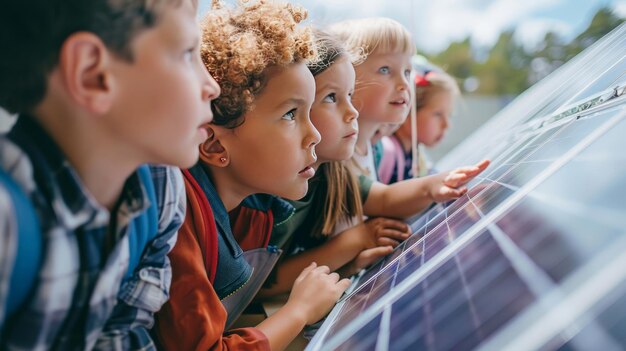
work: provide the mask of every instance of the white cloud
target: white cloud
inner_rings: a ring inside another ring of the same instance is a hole
[[[528,0],[524,1],[514,0],[495,0],[486,5],[483,1],[482,6],[457,0],[444,0],[442,1],[432,2],[430,6],[426,5],[427,15],[423,16],[424,22],[420,25],[417,35],[417,42],[427,50],[442,50],[450,40],[460,40],[469,36],[475,44],[482,46],[489,46],[493,45],[502,31],[514,27],[525,19],[540,11],[556,5],[562,0]],[[424,37],[419,33],[428,33]]]
[[[314,22],[326,24],[340,21],[345,19],[371,17],[383,16],[387,15],[393,18],[393,12],[387,14],[388,6],[382,1],[370,1],[348,0],[336,1],[338,0],[303,0],[301,1],[293,1],[306,8],[309,12],[310,17]]]
[[[619,1],[614,5],[613,9],[616,15],[617,15],[623,18],[626,18],[626,1]]]
[[[573,31],[575,26],[567,23],[541,17],[545,12],[568,6],[568,0],[396,0],[392,1],[375,0],[286,0],[301,5],[308,9],[313,24],[322,25],[346,19],[381,16],[391,17],[397,20],[413,32],[418,48],[431,53],[445,49],[451,41],[461,40],[469,36],[475,45],[486,47],[493,45],[502,31],[521,26],[516,36],[525,46],[532,45],[549,30],[562,34]],[[626,0],[608,0],[615,1],[614,10],[626,18]],[[199,0],[205,9],[209,0]],[[229,2],[236,0],[225,0]]]
[[[527,49],[534,49],[543,39],[546,33],[550,31],[556,33],[562,38],[569,36],[573,30],[572,26],[566,22],[545,18],[536,18],[534,19],[527,19],[518,24],[515,33],[515,38]]]

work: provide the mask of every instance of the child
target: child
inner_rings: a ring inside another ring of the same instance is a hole
[[[410,119],[403,123],[394,135],[382,138],[381,142],[382,148],[382,155],[379,162],[378,175],[381,182],[389,184],[405,179],[424,176],[429,174],[430,168],[421,146],[432,147],[441,141],[449,125],[449,120],[455,100],[460,94],[458,86],[452,77],[442,71],[432,71],[415,76],[416,126],[414,131]],[[415,132],[417,136],[418,160],[413,166],[413,156],[412,136]],[[413,172],[414,168],[418,172]]]
[[[356,122],[358,114],[351,103],[355,82],[355,73],[351,63],[351,56],[336,39],[318,31],[316,35],[320,48],[321,60],[308,66],[315,76],[316,88],[315,101],[311,110],[311,119],[323,138],[317,148],[318,160],[316,164],[317,174],[311,181],[309,193],[301,201],[293,201],[297,213],[274,233],[273,242],[284,243],[291,237],[290,252],[297,254],[284,260],[278,267],[275,284],[263,292],[264,296],[277,294],[287,291],[300,269],[313,261],[328,265],[331,270],[340,269],[341,274],[350,275],[391,252],[392,248],[409,236],[407,225],[399,221],[386,218],[377,218],[355,225],[333,237],[329,238],[340,222],[364,214],[368,215],[404,218],[415,214],[434,201],[446,201],[460,196],[465,190],[457,189],[483,170],[489,164],[484,162],[475,167],[470,167],[414,181],[401,182],[392,186],[375,183],[361,175],[358,183],[343,162],[353,155],[358,130]]]
[[[344,21],[331,26],[331,32],[347,45],[349,51],[353,53],[361,53],[365,58],[355,62],[356,81],[355,90],[352,101],[359,113],[359,132],[355,150],[354,158],[356,165],[354,169],[357,174],[364,174],[374,181],[377,180],[371,141],[378,129],[387,124],[399,124],[406,118],[410,107],[409,79],[411,71],[411,58],[415,50],[410,34],[399,22],[386,18],[371,18]]]
[[[396,21],[384,18],[343,21],[331,27],[332,33],[347,44],[349,52],[361,52],[365,58],[355,62],[356,82],[353,102],[359,113],[359,135],[355,149],[354,164],[355,173],[366,175],[375,181],[377,177],[371,143],[376,131],[390,123],[400,123],[404,121],[410,109],[408,80],[411,72],[411,59],[414,49],[410,35],[406,29]],[[411,181],[397,187],[385,187],[375,182],[368,196],[371,205],[365,214],[371,216],[392,216],[398,218],[404,218],[420,212],[434,201],[441,202],[460,196],[465,192],[466,188],[458,188],[481,172],[488,166],[489,162],[485,160],[472,167],[461,168],[449,173],[442,173],[422,181]],[[372,201],[378,197],[382,196],[381,201]]]
[[[196,4],[191,1],[163,1],[146,5],[144,1],[68,0],[64,1],[19,1],[3,7],[0,17],[0,45],[6,53],[0,64],[0,104],[10,112],[19,114],[17,123],[9,134],[0,138],[0,274],[0,349],[50,349],[63,350],[86,349],[155,349],[147,330],[153,324],[153,315],[167,299],[171,272],[167,253],[176,241],[176,233],[182,222],[185,208],[182,177],[175,168],[159,166],[137,168],[143,163],[164,163],[182,167],[192,166],[198,159],[197,145],[207,137],[206,126],[211,120],[210,101],[219,94],[219,88],[201,63],[199,53],[199,30],[195,20]],[[153,238],[133,249],[141,234]],[[32,280],[23,285],[26,273],[17,267],[29,268]],[[30,221],[22,221],[26,212],[33,213]],[[24,244],[22,234],[30,236],[32,240]]]
[[[185,173],[189,209],[179,236],[179,241],[170,255],[173,271],[171,298],[158,315],[157,328],[160,340],[166,349],[265,349],[281,350],[307,325],[316,322],[326,314],[349,284],[335,273],[329,274],[328,267],[309,265],[296,280],[289,300],[283,308],[254,328],[226,331],[233,318],[255,295],[276,261],[276,250],[266,248],[274,225],[280,225],[294,210],[278,198],[257,193],[274,194],[296,200],[306,194],[316,158],[314,148],[320,136],[311,123],[309,113],[315,92],[315,81],[304,63],[315,57],[316,49],[309,30],[296,25],[307,16],[303,9],[287,4],[261,1],[240,5],[235,9],[223,8],[217,3],[204,21],[202,51],[203,59],[209,71],[220,84],[223,93],[214,105],[215,117],[209,138],[200,146],[201,162]]]
[[[286,247],[291,256],[278,265],[275,281],[262,291],[263,297],[287,292],[302,269],[314,261],[328,266],[332,271],[340,269],[341,274],[348,276],[366,266],[374,260],[390,253],[395,246],[410,235],[406,223],[397,220],[380,218],[359,224],[332,237],[338,223],[353,217],[362,217],[363,211],[362,197],[366,198],[372,182],[366,177],[360,183],[343,162],[352,157],[358,133],[358,113],[350,102],[354,90],[355,74],[352,65],[353,57],[336,38],[320,30],[315,30],[315,36],[320,54],[318,60],[308,65],[315,78],[316,88],[315,98],[311,111],[311,120],[322,135],[322,140],[316,148],[318,159],[315,165],[316,175],[311,179],[308,193],[302,200],[291,201],[297,212],[273,232],[271,242],[279,247]]]

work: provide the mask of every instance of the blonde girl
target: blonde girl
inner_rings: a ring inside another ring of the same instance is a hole
[[[416,117],[415,128],[409,120],[405,121],[395,133],[388,137],[383,137],[381,141],[382,151],[378,167],[378,175],[381,182],[389,184],[405,179],[429,175],[431,168],[422,147],[432,147],[438,144],[444,137],[449,125],[449,120],[452,113],[455,101],[460,95],[460,91],[455,80],[441,69],[435,71],[421,72],[415,76],[413,83],[415,85]],[[417,148],[417,160],[413,161],[413,147]],[[413,137],[415,133],[417,145],[413,145]]]
[[[355,91],[352,100],[353,104],[359,113],[359,133],[354,156],[355,165],[354,169],[357,173],[366,175],[373,180],[377,180],[371,141],[378,130],[382,127],[389,124],[399,124],[403,122],[410,110],[410,97],[409,80],[411,72],[411,58],[415,51],[410,33],[399,22],[386,18],[366,18],[339,22],[330,27],[330,31],[346,44],[348,51],[361,58],[353,62],[356,74],[356,80]]]

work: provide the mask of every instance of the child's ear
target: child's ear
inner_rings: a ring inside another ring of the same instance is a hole
[[[221,143],[219,137],[221,131],[219,127],[211,127],[207,129],[209,136],[205,142],[200,145],[200,158],[203,162],[216,167],[224,167],[228,165],[230,161],[227,151]]]
[[[113,96],[111,86],[111,76],[109,71],[112,58],[110,52],[100,38],[92,33],[84,32],[79,32],[68,37],[61,48],[59,60],[59,67],[63,84],[71,98],[85,109],[99,115],[107,113],[111,107]]]

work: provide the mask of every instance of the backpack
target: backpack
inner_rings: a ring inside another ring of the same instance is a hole
[[[16,216],[17,230],[18,235],[16,256],[9,284],[9,289],[6,304],[5,321],[15,314],[26,301],[33,289],[41,263],[42,253],[42,239],[39,221],[34,208],[27,196],[19,186],[4,170],[0,168],[0,183],[7,191],[12,201]],[[130,222],[128,235],[129,243],[129,265],[123,283],[132,277],[147,244],[156,236],[158,228],[158,217],[154,184],[148,166],[144,165],[138,168],[139,176],[148,196],[151,206]]]
[[[397,181],[401,181],[404,179],[405,157],[402,146],[396,138],[392,136],[388,137],[384,137],[380,140],[381,148],[382,148],[377,170],[378,172],[378,177],[381,182],[388,185],[394,173],[394,166],[397,174]]]

